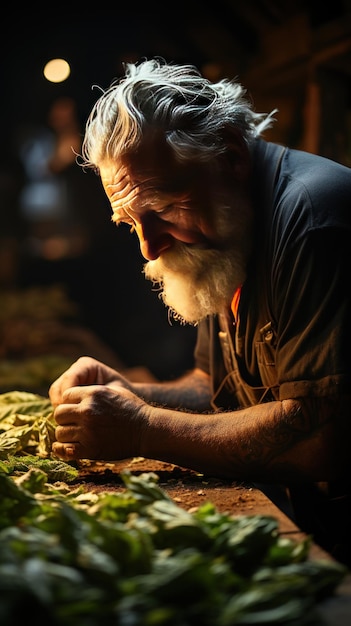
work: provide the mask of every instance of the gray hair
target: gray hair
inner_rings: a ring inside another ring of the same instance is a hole
[[[197,68],[191,65],[181,65],[169,64],[162,59],[144,60],[138,64],[129,63],[125,64],[125,77],[115,80],[96,102],[87,120],[82,148],[81,165],[88,168],[98,168],[101,163],[122,158],[139,146],[146,132],[151,129],[162,131],[166,140],[180,161],[192,160],[208,161],[225,152],[225,130],[229,125],[238,129],[248,144],[272,124],[274,111],[269,114],[259,114],[254,111],[251,103],[246,97],[246,90],[237,82],[224,79],[214,83],[203,77]]]

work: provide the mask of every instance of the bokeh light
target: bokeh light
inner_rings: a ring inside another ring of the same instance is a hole
[[[70,67],[69,63],[65,60],[60,58],[56,58],[47,62],[44,68],[43,73],[46,79],[51,82],[56,83],[63,82],[69,77],[70,73]]]

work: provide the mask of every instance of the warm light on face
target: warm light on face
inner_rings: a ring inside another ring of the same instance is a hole
[[[56,83],[62,82],[66,80],[70,74],[70,67],[67,61],[63,59],[52,59],[46,64],[44,68],[43,73],[46,79],[51,82]]]

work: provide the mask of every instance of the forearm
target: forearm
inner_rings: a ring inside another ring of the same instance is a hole
[[[212,414],[190,414],[159,408],[151,408],[147,424],[142,433],[140,455],[170,462],[208,474],[223,476],[243,481],[284,482],[303,480],[321,481],[333,478],[333,474],[341,470],[335,466],[344,463],[344,459],[336,459],[335,450],[335,431],[328,411],[318,419],[297,401],[290,401],[268,403],[233,412]]]
[[[210,380],[208,376],[200,370],[193,370],[175,381],[155,383],[133,383],[133,391],[147,402],[153,404],[176,409],[201,412],[206,412],[211,410],[211,397]]]

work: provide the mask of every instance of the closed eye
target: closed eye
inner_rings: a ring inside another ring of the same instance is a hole
[[[114,223],[118,226],[121,224],[125,224],[130,226],[132,227],[131,232],[134,230],[135,223],[133,219],[126,213],[123,211],[117,211],[112,213],[112,217],[111,218]]]
[[[186,205],[178,204],[170,204],[165,206],[159,209],[154,209],[154,213],[161,219],[163,219],[172,223],[175,223],[179,221],[182,221],[189,218],[189,209]]]

